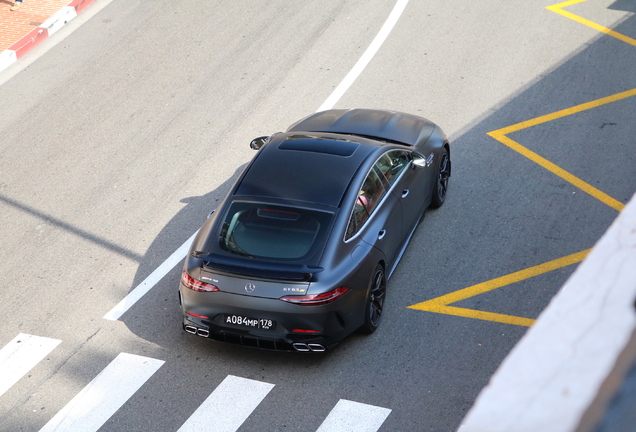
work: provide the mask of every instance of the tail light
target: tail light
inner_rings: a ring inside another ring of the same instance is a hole
[[[214,292],[220,290],[216,286],[197,280],[188,275],[186,271],[184,270],[181,277],[181,283],[187,288],[200,292]]]
[[[312,295],[298,296],[288,296],[282,297],[279,299],[294,304],[303,305],[316,306],[330,303],[336,300],[349,291],[350,289],[346,287],[340,287],[325,293]]]

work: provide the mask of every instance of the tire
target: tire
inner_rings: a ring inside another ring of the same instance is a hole
[[[439,208],[444,204],[446,197],[448,188],[448,184],[451,172],[451,163],[448,151],[444,146],[440,153],[440,159],[433,189],[432,198],[430,206],[432,208]]]
[[[364,323],[360,329],[363,333],[370,334],[374,332],[378,327],[381,320],[384,302],[386,297],[386,279],[384,269],[380,263],[375,268],[365,304],[365,315]]]

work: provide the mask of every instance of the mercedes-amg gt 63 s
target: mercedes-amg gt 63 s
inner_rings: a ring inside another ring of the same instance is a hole
[[[364,109],[335,109],[314,114],[292,125],[287,131],[255,139],[250,144],[257,152],[220,206],[207,219],[195,238],[186,259],[180,282],[180,297],[185,332],[222,341],[260,348],[295,351],[325,351],[356,330],[371,333],[380,325],[389,279],[426,209],[441,206],[445,201],[451,169],[450,146],[440,127],[422,117],[398,112]]]

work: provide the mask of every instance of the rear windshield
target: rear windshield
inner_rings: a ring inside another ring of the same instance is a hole
[[[219,240],[221,248],[227,252],[247,257],[291,261],[307,261],[315,254],[324,242],[325,236],[333,215],[327,212],[257,203],[243,202],[233,202],[225,218]]]

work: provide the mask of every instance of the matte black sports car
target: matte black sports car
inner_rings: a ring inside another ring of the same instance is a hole
[[[372,333],[380,324],[387,284],[426,208],[441,206],[444,202],[451,173],[450,148],[446,137],[438,126],[419,116],[389,111],[360,109],[349,110],[337,109],[317,113],[295,123],[285,132],[253,140],[250,147],[259,150],[217,210],[210,215],[194,240],[185,262],[180,285],[180,297],[184,318],[183,327],[186,332],[223,341],[261,348],[303,351],[325,351],[355,330]]]

